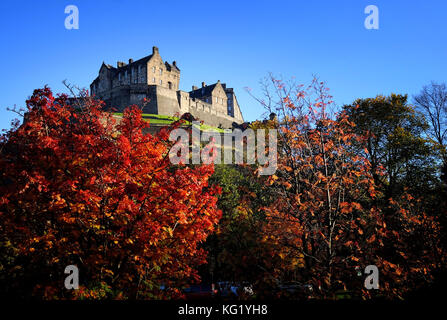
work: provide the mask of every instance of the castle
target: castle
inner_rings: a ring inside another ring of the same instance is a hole
[[[153,47],[152,54],[136,61],[129,59],[128,64],[118,61],[116,68],[103,62],[99,71],[99,75],[90,85],[91,94],[104,101],[107,107],[113,107],[120,112],[128,106],[135,104],[143,107],[143,113],[173,116],[189,113],[196,118],[202,120],[209,125],[222,128],[231,128],[235,123],[240,124],[244,122],[233,88],[227,88],[225,83],[218,82],[207,86],[203,81],[201,87],[193,86],[191,91],[186,92],[179,89],[180,75],[180,70],[175,61],[171,64],[162,60],[157,47]],[[143,103],[145,97],[148,101]]]

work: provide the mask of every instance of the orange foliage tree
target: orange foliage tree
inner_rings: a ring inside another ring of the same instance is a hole
[[[196,267],[205,262],[206,254],[198,245],[211,233],[221,214],[216,207],[218,188],[208,186],[208,179],[213,172],[213,165],[187,166],[170,164],[168,154],[172,144],[168,141],[169,127],[154,135],[145,133],[149,125],[141,116],[141,111],[138,107],[127,108],[119,124],[110,113],[101,111],[102,103],[85,97],[77,107],[69,104],[66,95],[54,97],[49,88],[37,90],[27,102],[28,111],[23,125],[3,135],[0,145],[0,234],[3,252],[1,259],[3,271],[7,276],[2,277],[2,289],[11,294],[44,298],[152,298],[175,297],[180,295],[178,288],[190,281],[198,278]],[[80,289],[70,291],[64,288],[64,270],[67,265],[75,265],[79,268]]]
[[[275,113],[279,139],[278,170],[267,182],[274,190],[276,202],[265,208],[267,222],[263,230],[264,240],[273,246],[270,268],[278,281],[292,281],[312,285],[314,297],[337,298],[337,291],[342,291],[366,298],[379,295],[391,297],[401,297],[405,291],[413,288],[416,283],[407,282],[424,275],[427,282],[434,257],[430,245],[423,243],[417,251],[412,251],[408,235],[423,237],[430,230],[421,226],[425,224],[436,230],[436,222],[419,212],[407,214],[408,210],[397,201],[392,201],[387,209],[396,212],[393,227],[387,225],[387,217],[378,203],[382,196],[375,187],[370,164],[365,154],[366,149],[358,150],[358,145],[364,141],[364,137],[355,134],[353,129],[355,125],[344,112],[339,113],[331,112],[332,100],[323,83],[314,80],[308,88],[285,83],[272,77],[268,80],[271,87],[265,86],[266,99],[259,100],[271,114]],[[379,291],[367,290],[364,286],[364,268],[369,265],[376,265],[379,270]],[[386,247],[391,238],[394,242],[393,248],[399,248],[399,252],[389,252]]]

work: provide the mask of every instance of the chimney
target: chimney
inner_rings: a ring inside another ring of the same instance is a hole
[[[156,54],[157,53],[158,55],[159,52],[158,47],[154,46],[153,46],[152,50],[152,54]]]
[[[133,63],[133,59],[131,57],[129,60],[129,64]]]
[[[202,82],[202,87],[203,89],[206,85],[205,82]]]
[[[125,63],[121,61],[117,61],[117,68],[118,68],[122,67],[126,65]]]
[[[193,91],[198,89],[198,87],[193,85],[192,88]]]
[[[172,65],[173,64],[176,68],[177,67],[176,62],[177,61],[173,61]]]

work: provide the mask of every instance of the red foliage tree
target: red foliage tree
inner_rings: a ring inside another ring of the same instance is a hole
[[[112,114],[101,111],[102,103],[86,97],[78,107],[70,106],[65,95],[54,97],[49,88],[37,90],[27,102],[28,111],[23,125],[5,134],[0,145],[0,235],[3,248],[2,265],[8,276],[2,279],[4,289],[22,296],[35,296],[47,299],[58,298],[154,298],[178,296],[180,287],[192,279],[197,279],[196,266],[205,262],[206,253],[198,246],[212,231],[220,216],[215,195],[220,190],[208,186],[208,179],[213,172],[213,165],[190,166],[172,166],[167,155],[173,143],[168,142],[169,128],[162,129],[157,135],[145,134],[149,124],[141,118],[141,110],[135,107],[126,110],[119,124]],[[80,270],[80,290],[70,291],[64,288],[65,266],[75,264]]]

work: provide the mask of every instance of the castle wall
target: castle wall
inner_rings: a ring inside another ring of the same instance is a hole
[[[190,99],[189,93],[184,91],[178,90],[177,93],[177,99],[179,103],[179,107],[182,114],[185,113],[190,112],[190,103],[191,97]]]
[[[139,106],[143,106],[143,99],[147,99],[149,97],[148,86],[145,84],[136,84],[138,85],[134,85],[130,86],[129,95],[130,93],[129,101],[129,105],[133,105],[134,104]],[[145,107],[144,109],[150,109]],[[144,112],[147,113],[151,113],[149,112]]]
[[[235,119],[222,112],[215,109],[215,104],[207,103],[199,99],[190,98],[189,93],[182,91],[178,91],[177,95],[179,100],[181,113],[189,112],[196,118],[203,120],[206,124],[217,127],[221,126],[224,128],[231,128],[233,123]]]
[[[149,86],[149,94],[148,98],[155,101],[157,110],[156,114],[167,115],[173,115],[177,114],[181,115],[181,111],[180,109],[176,91],[164,87],[156,86]]]
[[[236,96],[233,93],[233,100],[234,118],[241,122],[245,121],[244,120],[241,112],[240,109]]]
[[[213,112],[209,113],[210,112],[205,111],[201,108],[196,108],[192,107],[189,112],[195,117],[199,119],[204,121],[205,124],[216,127],[222,126],[220,127],[225,128],[231,128],[232,124],[235,120],[232,118],[226,115],[222,114],[218,114],[217,112]]]
[[[130,104],[129,86],[124,86],[120,87],[114,88],[102,96],[102,100],[106,101],[107,106],[111,107],[117,110],[117,112],[122,112],[124,108],[123,106],[126,106]]]

